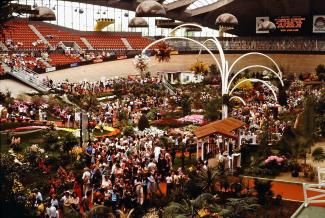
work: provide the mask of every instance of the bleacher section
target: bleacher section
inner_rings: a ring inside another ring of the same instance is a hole
[[[59,54],[53,53],[48,55],[50,60],[48,62],[53,66],[61,65],[70,64],[82,61],[78,58],[77,58],[67,55],[63,54]]]
[[[64,31],[62,29],[51,27],[50,25],[43,23],[40,22],[33,24],[36,28],[49,42],[52,46],[57,46],[59,42],[74,42],[78,44],[78,46],[82,48],[83,49],[87,49],[87,47],[82,41],[80,38],[80,35],[76,34],[72,32]]]
[[[91,34],[83,36],[83,37],[87,39],[90,44],[96,49],[103,50],[125,50],[127,49],[121,39],[121,36],[112,36],[108,34],[104,33],[93,33],[95,34]]]
[[[16,20],[6,23],[7,27],[4,31],[4,41],[11,41],[12,39],[12,45],[15,46],[19,46],[15,49],[26,50],[34,50],[45,49],[46,47],[43,43],[37,44],[34,42],[40,41],[39,37],[32,31],[28,25],[28,21],[24,20]]]
[[[139,49],[137,50],[145,48],[146,46],[153,42],[153,40],[143,37],[139,36],[130,36],[132,35],[125,37],[128,41],[130,45],[131,45],[133,49]]]

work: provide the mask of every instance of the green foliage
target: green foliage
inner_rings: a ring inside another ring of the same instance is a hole
[[[287,104],[287,96],[285,88],[281,85],[279,85],[278,88],[279,89],[278,96],[278,101],[281,106],[286,106]]]
[[[321,162],[325,160],[325,152],[323,148],[321,147],[317,147],[317,149],[316,147],[312,153],[312,155],[313,161],[317,162]]]
[[[164,218],[185,217],[199,217],[199,212],[201,209],[205,209],[211,213],[216,213],[221,211],[221,208],[216,204],[215,197],[212,195],[208,193],[203,193],[196,198],[192,200],[187,199],[183,199],[179,202],[181,203],[175,202],[171,202],[166,208],[165,206],[163,216]]]
[[[99,103],[97,99],[96,95],[90,93],[90,94],[85,95],[81,96],[80,100],[81,101],[77,102],[80,106],[83,109],[87,112],[95,112]]]
[[[264,205],[270,199],[272,199],[273,195],[273,193],[271,189],[272,185],[270,180],[261,180],[255,179],[254,182],[254,188],[257,193],[258,202],[259,204]]]
[[[52,151],[56,149],[59,141],[59,136],[57,132],[55,131],[50,131],[43,136],[43,137],[45,145],[45,149],[47,150],[51,150]]]
[[[216,64],[211,64],[209,67],[209,75],[214,78],[215,77],[218,75],[219,71],[217,68]]]
[[[256,198],[250,197],[247,197],[243,198],[231,198],[227,199],[226,208],[225,210],[221,211],[220,215],[224,217],[234,218],[251,217],[257,217],[257,213],[260,206],[257,202]]]
[[[138,128],[141,132],[142,131],[147,128],[150,128],[150,125],[148,120],[145,114],[142,114],[142,115],[139,120],[138,124]]]
[[[127,126],[125,127],[124,127],[122,131],[123,135],[128,136],[132,136],[134,134],[134,130],[132,126]]]
[[[215,98],[207,102],[205,109],[205,119],[209,120],[210,121],[214,121],[220,119],[221,119],[221,114],[220,110],[221,106],[221,102],[220,98]]]
[[[318,65],[315,69],[317,75],[320,81],[325,81],[325,65],[323,64],[319,64],[321,65]]]
[[[68,152],[69,151],[75,146],[78,144],[78,140],[73,134],[69,132],[69,133],[66,134],[63,138],[63,147],[64,151]]]
[[[181,101],[181,105],[183,113],[183,116],[185,116],[189,114],[190,114],[191,110],[191,102],[189,96],[185,95],[183,97],[182,95]]]

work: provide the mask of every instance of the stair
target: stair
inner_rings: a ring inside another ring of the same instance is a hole
[[[44,36],[38,31],[34,25],[28,24],[30,25],[28,25],[31,30],[40,38],[38,39],[41,39],[45,45],[49,45],[51,50],[55,50],[54,49],[52,46]]]
[[[85,37],[80,37],[81,41],[86,45],[89,50],[96,50],[94,48],[90,43]]]
[[[133,50],[132,46],[130,44],[126,38],[121,38],[121,39],[123,43],[127,49],[128,50]]]
[[[53,66],[48,63],[48,62],[41,58],[41,59],[38,60],[43,63],[47,68],[51,67]]]
[[[17,70],[19,71],[14,71],[8,72],[8,74],[24,83],[25,84],[33,88],[38,91],[43,93],[47,93],[50,89],[48,87],[43,84],[42,80],[40,80],[30,75],[36,73],[30,70]]]
[[[176,91],[174,91],[174,88],[172,86],[168,81],[164,80],[163,83],[164,87],[168,90],[171,95],[176,95]]]
[[[4,72],[8,73],[9,71],[10,73],[11,69],[8,65],[3,62],[0,62],[1,63],[4,70]]]
[[[6,44],[2,44],[4,43],[0,41],[0,47],[2,51],[8,51],[8,48],[4,45]]]

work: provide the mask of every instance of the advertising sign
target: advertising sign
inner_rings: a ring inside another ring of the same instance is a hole
[[[314,16],[313,17],[313,33],[325,33],[325,15],[316,15]]]

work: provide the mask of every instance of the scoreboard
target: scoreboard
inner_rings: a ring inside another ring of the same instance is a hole
[[[275,17],[274,19],[274,23],[278,32],[299,32],[303,30],[305,26],[306,20],[306,18],[305,17],[297,16],[283,16],[279,17]]]
[[[317,33],[319,34],[325,33],[318,25],[318,28],[314,27],[313,26],[317,17],[318,22],[316,23],[319,24],[322,16],[298,16],[286,15],[284,16],[272,16],[256,17],[256,34],[282,35],[309,35]],[[270,25],[262,25],[264,23],[268,24]],[[266,27],[272,27],[270,26],[274,27],[269,29]],[[325,21],[325,15],[324,18]]]

